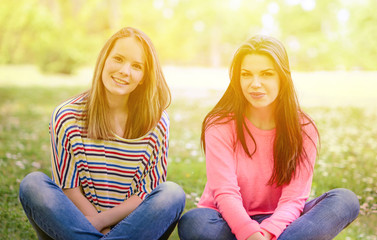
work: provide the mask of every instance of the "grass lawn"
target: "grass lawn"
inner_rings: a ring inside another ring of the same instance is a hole
[[[18,199],[19,183],[26,174],[33,171],[42,171],[50,176],[50,151],[48,129],[49,118],[55,106],[66,99],[85,90],[88,82],[74,85],[76,77],[54,76],[40,76],[32,70],[15,67],[9,68],[0,67],[0,70],[7,74],[0,76],[0,183],[0,239],[36,239],[36,236],[23,211]],[[377,109],[370,108],[343,106],[315,106],[309,105],[303,108],[314,119],[321,134],[321,147],[319,156],[316,164],[311,197],[317,196],[324,192],[334,188],[341,187],[347,188],[355,192],[359,197],[361,208],[360,214],[356,221],[343,231],[336,239],[377,239],[377,136]],[[205,115],[217,100],[220,94],[219,90],[208,90],[204,94],[191,97],[187,90],[181,88],[173,91],[173,101],[168,110],[171,122],[168,180],[176,182],[184,188],[187,198],[185,211],[195,207],[206,182],[204,157],[199,145],[199,141],[201,122]],[[62,82],[67,80],[68,84],[43,83],[40,78],[51,79]],[[176,230],[170,239],[178,239]],[[16,82],[17,78],[24,78]]]

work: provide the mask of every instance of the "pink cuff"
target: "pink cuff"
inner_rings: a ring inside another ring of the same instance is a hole
[[[235,234],[237,239],[243,240],[248,238],[249,237],[253,234],[257,232],[260,232],[260,229],[259,224],[251,225],[253,226],[247,225],[236,231],[238,232],[233,234]],[[258,226],[255,226],[256,225]]]
[[[261,228],[268,232],[272,235],[273,235],[273,238],[270,239],[275,240],[276,240],[280,235],[282,232],[282,230],[274,225],[268,222],[264,221],[263,221],[260,225]]]

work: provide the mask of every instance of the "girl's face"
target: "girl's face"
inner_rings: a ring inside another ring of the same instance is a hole
[[[249,107],[253,109],[269,109],[273,110],[274,102],[278,95],[280,87],[280,78],[275,68],[272,60],[267,55],[259,54],[249,54],[244,57],[241,65],[240,76],[240,81],[241,87],[243,94],[248,102]]]
[[[142,44],[133,37],[119,38],[115,43],[105,62],[102,74],[102,81],[105,87],[107,95],[120,96],[128,97],[131,92],[134,91],[137,86],[143,83],[142,81],[145,70],[145,58]]]

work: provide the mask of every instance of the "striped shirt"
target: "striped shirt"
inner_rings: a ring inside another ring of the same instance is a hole
[[[61,188],[73,188],[81,186],[86,197],[99,212],[113,207],[121,203],[132,195],[136,195],[143,199],[160,183],[166,181],[169,131],[169,119],[165,110],[158,124],[145,135],[136,139],[125,139],[118,136],[111,140],[102,140],[87,138],[85,129],[84,112],[86,100],[86,93],[60,104],[52,114],[50,125],[50,131],[52,154],[52,180]]]

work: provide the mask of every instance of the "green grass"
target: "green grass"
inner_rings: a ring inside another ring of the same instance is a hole
[[[23,86],[0,86],[0,223],[0,239],[36,239],[36,236],[23,211],[18,199],[19,183],[26,174],[33,171],[40,171],[50,174],[50,152],[48,126],[50,116],[55,106],[69,97],[82,92],[84,87],[64,86],[54,87],[48,86],[44,87],[40,86],[29,87]],[[370,109],[347,107],[340,108],[312,107],[305,109],[309,114],[315,120],[321,134],[322,145],[315,169],[314,180],[312,190],[312,197],[317,196],[333,188],[342,187],[349,188],[357,194],[360,200],[361,212],[357,220],[341,233],[336,239],[377,239],[377,172],[376,150],[377,146],[377,112]],[[187,198],[185,211],[194,207],[203,190],[206,181],[204,157],[199,144],[201,123],[205,115],[216,100],[218,93],[213,92],[206,97],[190,99],[184,97],[175,97],[168,111],[171,122],[168,180],[176,182],[184,188]],[[179,239],[175,231],[170,239]]]

